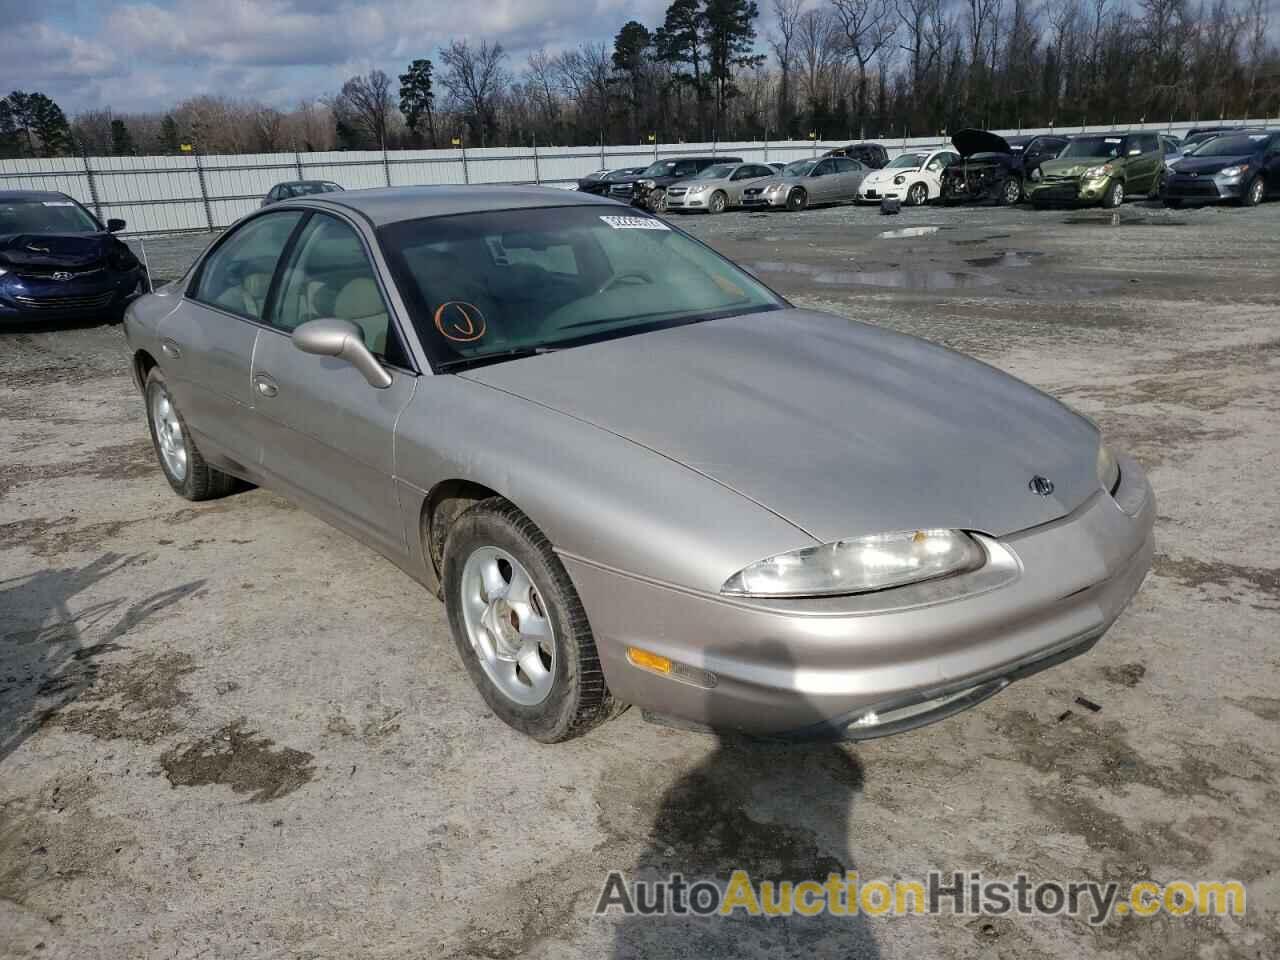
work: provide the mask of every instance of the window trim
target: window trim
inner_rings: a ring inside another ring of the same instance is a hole
[[[282,262],[298,231],[308,221],[310,212],[304,208],[287,208],[271,207],[251,216],[227,231],[204,252],[197,267],[191,274],[183,294],[183,299],[244,321],[261,324],[261,320],[243,316],[233,312],[220,305],[210,303],[199,298],[196,293],[211,258],[244,229],[252,223],[271,216],[286,216],[293,213],[303,214],[287,239],[273,272],[264,307],[264,316],[269,308],[276,279]]]

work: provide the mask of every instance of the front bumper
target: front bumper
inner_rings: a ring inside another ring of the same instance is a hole
[[[1163,198],[1208,202],[1240,198],[1244,193],[1246,181],[1245,177],[1228,178],[1213,174],[1201,175],[1181,174],[1172,171],[1165,181],[1162,193]]]
[[[859,187],[857,198],[858,202],[871,203],[878,203],[885,199],[903,199],[905,195],[904,186],[879,184],[868,186],[864,184]]]
[[[803,600],[733,600],[643,580],[572,557],[563,558],[590,618],[607,682],[616,698],[663,717],[673,717],[698,726],[767,736],[871,738],[932,722],[979,702],[1011,682],[1090,648],[1118,617],[1142,583],[1153,561],[1155,500],[1144,472],[1133,459],[1122,457],[1122,481],[1114,499],[1101,490],[1069,516],[998,541],[984,540],[991,562],[974,573],[862,596]],[[674,679],[634,666],[625,654],[635,646],[688,666],[695,681]],[[869,711],[884,717],[875,724],[865,722]]]
[[[701,193],[694,195],[687,193],[675,193],[669,188],[666,193],[666,205],[668,210],[706,210],[711,193]]]
[[[140,268],[89,280],[63,282],[10,275],[0,282],[0,321],[25,322],[119,316],[130,301],[145,292],[146,272]]]
[[[1085,180],[1076,178],[1061,180],[1049,180],[1029,181],[1026,188],[1028,198],[1033,204],[1050,205],[1069,205],[1073,206],[1094,204],[1101,201],[1112,181],[1112,176],[1098,179]]]
[[[768,194],[764,193],[751,193],[744,191],[742,206],[749,208],[766,208],[781,209],[786,207],[787,193]]]

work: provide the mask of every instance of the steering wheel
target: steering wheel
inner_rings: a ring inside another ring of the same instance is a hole
[[[634,270],[615,275],[601,285],[597,292],[599,294],[607,292],[617,285],[624,283],[641,284],[651,284],[655,281],[651,275],[643,271]]]

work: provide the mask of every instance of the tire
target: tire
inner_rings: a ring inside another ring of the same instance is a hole
[[[1255,175],[1246,186],[1238,202],[1240,206],[1249,207],[1257,206],[1263,200],[1265,193],[1265,184],[1260,175]]]
[[[658,213],[664,213],[667,208],[667,198],[665,189],[655,189],[649,195],[647,199],[647,204],[651,212]]]
[[[906,199],[906,205],[911,206],[924,206],[928,199],[928,188],[925,183],[919,182],[911,186],[907,192]]]
[[[451,631],[465,668],[490,709],[509,726],[538,741],[550,744],[570,739],[621,711],[606,686],[587,615],[568,575],[545,535],[512,504],[498,497],[483,500],[466,510],[451,526],[443,549],[442,582]],[[526,578],[531,586],[519,599],[508,599],[512,584]],[[498,594],[490,596],[486,584],[495,573],[504,581]],[[524,656],[534,657],[542,672],[525,671],[519,664]]]
[[[708,212],[711,214],[718,214],[723,213],[727,209],[728,201],[727,194],[722,191],[716,191],[711,197],[708,202]]]
[[[1000,205],[1009,206],[1014,206],[1020,201],[1022,194],[1022,189],[1021,182],[1017,177],[1009,176],[1001,188],[999,199]]]
[[[1163,200],[1163,204],[1166,208],[1175,209],[1180,209],[1183,205],[1183,200],[1179,198],[1166,198]]]
[[[791,191],[786,200],[786,210],[793,212],[797,212],[805,210],[808,204],[807,192],[799,187]]]
[[[227,495],[235,489],[237,482],[235,478],[208,465],[201,454],[169,392],[166,378],[158,367],[153,367],[148,374],[144,388],[148,424],[155,451],[163,473],[172,488],[179,496],[192,501],[210,500]]]
[[[1125,194],[1124,185],[1122,181],[1118,180],[1113,180],[1108,186],[1101,200],[1101,207],[1108,209],[1115,209],[1123,205]]]

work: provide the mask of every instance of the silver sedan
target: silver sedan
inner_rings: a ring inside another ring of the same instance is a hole
[[[940,719],[1097,643],[1140,586],[1152,560],[1155,499],[1139,464],[1106,448],[1094,423],[1013,377],[926,341],[792,306],[747,273],[660,219],[598,198],[534,188],[440,187],[349,192],[281,202],[247,217],[221,236],[183,278],[132,304],[124,328],[160,465],[174,491],[195,501],[231,493],[239,478],[280,491],[388,557],[444,601],[459,655],[490,708],[512,727],[542,741],[565,740],[633,703],[652,716],[768,736],[872,738]]]
[[[840,156],[793,161],[771,179],[754,182],[743,189],[743,206],[750,207],[783,208],[792,211],[802,210],[811,205],[851,201],[856,201],[861,182],[873,171],[858,161]]]
[[[776,176],[776,171],[767,165],[749,162],[717,164],[707,168],[693,177],[673,184],[666,190],[666,206],[668,211],[704,211],[711,214],[721,213],[730,208],[740,206],[744,188],[763,179]]]

